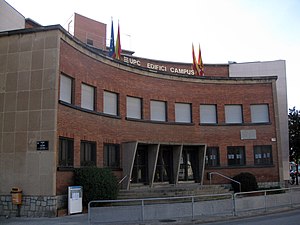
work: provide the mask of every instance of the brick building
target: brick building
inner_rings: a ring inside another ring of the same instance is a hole
[[[44,27],[40,26],[8,31],[0,33],[0,194],[0,215],[5,215],[10,208],[9,201],[11,187],[21,187],[24,195],[23,215],[55,215],[67,193],[67,187],[73,184],[73,168],[91,165],[111,168],[122,182],[122,188],[127,189],[133,188],[135,184],[147,185],[152,188],[157,184],[173,184],[196,182],[200,185],[209,184],[206,173],[217,172],[230,177],[246,171],[254,174],[260,185],[283,185],[288,178],[287,172],[288,158],[286,82],[285,80],[285,60],[265,62],[217,64],[205,64],[205,77],[194,76],[190,64],[153,60],[132,56],[133,52],[125,51],[120,61],[107,57],[107,50],[101,39],[89,34],[92,30],[86,30],[86,35],[74,37],[59,25]],[[106,36],[106,25],[75,14],[77,23],[81,20],[89,21]],[[211,181],[216,184],[229,183],[222,178],[216,177]],[[41,202],[30,209],[25,207],[37,201]]]

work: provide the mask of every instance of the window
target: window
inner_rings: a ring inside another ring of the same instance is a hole
[[[225,122],[229,124],[238,124],[243,123],[242,110],[242,106],[240,105],[225,105]]]
[[[219,158],[219,147],[207,147],[207,152],[208,166],[218,166],[220,165]]]
[[[81,93],[81,107],[87,109],[91,110],[95,110],[95,88],[91,86],[86,84],[82,84],[81,87],[82,88]]]
[[[60,100],[68,103],[72,104],[73,100],[72,98],[73,92],[73,79],[67,76],[61,74],[60,77]]]
[[[255,165],[272,165],[273,161],[272,160],[272,146],[270,145],[262,145],[260,146],[254,146],[254,161]]]
[[[190,123],[192,122],[191,113],[191,104],[187,103],[175,103],[175,122]]]
[[[87,39],[87,44],[93,46],[93,40],[89,39]]]
[[[59,163],[58,161],[59,167],[73,167],[74,155],[74,140],[72,139],[61,137],[59,139]]]
[[[120,145],[114,144],[104,144],[104,167],[115,168],[119,168],[120,166]]]
[[[228,155],[227,153],[228,159],[228,165],[231,166],[240,166],[245,165],[245,150],[243,146],[229,146],[228,148],[227,146]]]
[[[81,166],[96,166],[96,143],[94,142],[85,141],[81,141],[80,157],[81,161]]]
[[[127,117],[130,118],[138,119],[142,119],[142,100],[141,98],[131,97],[127,96],[127,113]]]
[[[152,100],[150,102],[150,119],[154,121],[167,121],[166,111],[167,105],[166,107],[166,102],[162,101],[158,101]]]
[[[259,105],[252,105],[250,106],[251,114],[251,122],[254,123],[268,123],[269,121],[269,114],[268,105],[266,104],[261,104]]]
[[[200,105],[200,123],[211,124],[216,124],[217,122],[217,116],[216,109],[216,105]]]
[[[105,91],[104,92],[104,103],[103,101],[104,107],[104,113],[112,115],[118,115],[118,94],[116,93]]]

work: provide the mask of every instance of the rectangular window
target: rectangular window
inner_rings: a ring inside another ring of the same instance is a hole
[[[96,143],[94,142],[85,141],[81,141],[80,156],[81,157],[80,160],[81,166],[96,166]]]
[[[242,146],[228,146],[227,148],[228,154],[227,152],[228,160],[228,165],[231,166],[240,166],[245,165],[246,162],[245,157],[245,148]]]
[[[114,144],[104,144],[104,167],[115,168],[120,168],[120,145]]]
[[[87,39],[87,44],[93,46],[93,40],[89,39]]]
[[[166,102],[162,101],[151,100],[150,103],[150,119],[153,121],[160,121],[164,122],[167,121],[166,111],[167,105],[166,107]]]
[[[60,77],[60,100],[71,104],[73,103],[73,98],[72,100],[73,92],[73,79],[67,76],[61,74]]]
[[[72,139],[61,137],[59,139],[59,163],[58,161],[59,167],[73,167],[74,155],[74,140]]]
[[[105,91],[104,92],[104,98],[103,105],[104,103],[103,110],[104,108],[104,113],[112,115],[118,115],[118,94],[116,93]]]
[[[200,105],[200,123],[207,124],[216,124],[217,122],[217,118],[216,105]]]
[[[91,110],[95,110],[95,88],[91,86],[86,84],[82,84],[81,87],[81,107],[87,109]]]
[[[213,167],[218,166],[220,165],[219,154],[219,147],[207,147],[207,152],[208,166],[209,166]]]
[[[260,104],[258,105],[252,105],[250,106],[251,114],[251,122],[254,123],[269,123],[269,109],[267,104]]]
[[[190,123],[192,122],[191,111],[191,104],[187,103],[175,103],[175,122]]]
[[[127,112],[127,117],[130,118],[138,119],[142,119],[142,100],[141,98],[131,97],[127,96],[126,100],[127,102],[126,106]]]
[[[225,105],[225,123],[232,124],[239,124],[243,123],[242,108],[242,106],[240,105]]]
[[[270,145],[262,145],[260,146],[254,146],[254,161],[255,165],[271,165],[273,164],[272,157],[272,146]]]

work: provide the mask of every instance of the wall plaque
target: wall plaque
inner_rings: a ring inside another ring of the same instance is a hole
[[[49,150],[49,141],[37,141],[37,150],[40,151]]]

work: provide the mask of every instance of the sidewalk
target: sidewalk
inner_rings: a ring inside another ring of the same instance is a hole
[[[286,208],[274,209],[267,212],[248,212],[242,213],[237,216],[229,215],[225,216],[217,215],[204,216],[198,217],[193,220],[190,218],[181,218],[166,220],[147,221],[131,222],[121,223],[123,222],[113,223],[105,223],[105,225],[166,225],[184,225],[203,224],[211,222],[224,221],[228,221],[243,218],[253,217],[258,216],[271,214],[280,212],[289,211],[292,209],[288,207]],[[74,215],[71,215],[59,217],[47,218],[36,218],[20,217],[16,217],[10,218],[0,217],[0,224],[3,225],[64,225],[88,225],[88,214],[78,214]],[[90,225],[100,225],[100,223],[93,223]],[[299,210],[299,208],[293,208],[293,210]]]

